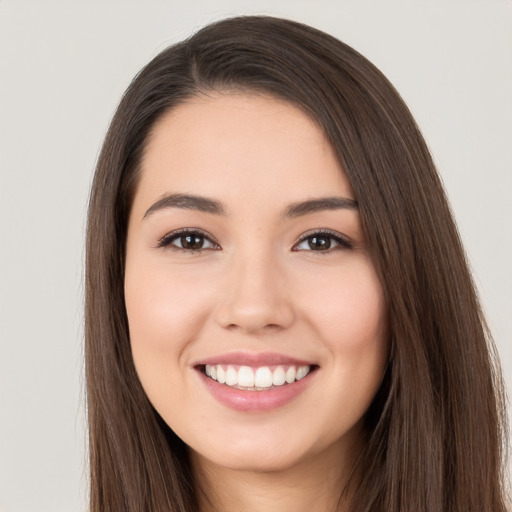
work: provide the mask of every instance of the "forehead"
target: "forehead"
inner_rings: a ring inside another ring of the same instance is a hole
[[[268,96],[243,93],[212,93],[191,98],[168,112],[155,124],[148,140],[141,165],[141,178],[137,195],[144,195],[153,200],[162,194],[190,192],[236,201],[242,199],[250,202],[258,196],[277,201],[291,201],[336,194],[353,197],[350,185],[331,146],[318,125],[299,109],[288,102]]]

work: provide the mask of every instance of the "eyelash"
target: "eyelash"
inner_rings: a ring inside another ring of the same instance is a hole
[[[331,230],[325,229],[321,230],[315,230],[308,232],[304,233],[299,239],[292,250],[299,251],[301,250],[295,248],[306,240],[314,238],[326,237],[335,241],[337,245],[331,248],[331,247],[325,250],[316,251],[312,250],[306,252],[322,252],[329,253],[338,250],[349,249],[353,249],[353,243],[347,238],[343,236],[339,233]]]
[[[214,250],[219,248],[219,245],[212,236],[200,229],[196,228],[185,228],[171,232],[163,236],[158,242],[157,246],[160,247],[178,251],[183,251],[192,253],[196,253],[207,250]],[[172,242],[188,235],[188,236],[197,235],[210,242],[214,246],[210,248],[191,249],[175,246]]]
[[[186,228],[171,232],[163,236],[158,242],[157,247],[162,248],[167,248],[172,250],[189,252],[190,253],[197,253],[209,250],[218,250],[220,246],[211,235],[198,228]],[[320,230],[314,230],[303,234],[292,248],[293,251],[299,252],[304,250],[296,249],[300,244],[309,239],[325,237],[332,240],[337,244],[333,247],[330,247],[324,250],[320,250],[316,251],[312,249],[304,252],[310,252],[329,253],[338,250],[349,249],[353,249],[353,244],[349,239],[334,231],[324,229]],[[208,241],[214,247],[195,249],[191,249],[174,245],[173,242],[186,235],[190,236],[197,235]]]

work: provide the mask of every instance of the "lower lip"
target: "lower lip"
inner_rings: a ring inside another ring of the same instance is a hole
[[[290,402],[304,391],[310,383],[316,371],[312,371],[304,378],[295,382],[272,388],[266,391],[262,391],[240,390],[217,382],[200,371],[198,371],[203,381],[210,392],[220,403],[234,410],[245,412],[267,412],[282,407]]]

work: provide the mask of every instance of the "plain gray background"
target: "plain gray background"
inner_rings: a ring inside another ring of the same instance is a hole
[[[509,392],[512,388],[512,45],[512,2],[499,0],[311,1],[98,1],[0,0],[0,461],[0,512],[85,511],[87,481],[82,352],[82,279],[84,226],[88,189],[101,142],[119,98],[135,73],[164,47],[183,38],[209,21],[236,14],[263,13],[293,18],[331,33],[366,55],[388,76],[406,100],[424,133],[446,185],[489,320],[502,356]]]

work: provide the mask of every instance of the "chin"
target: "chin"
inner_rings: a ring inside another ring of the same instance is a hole
[[[193,458],[207,464],[208,466],[219,467],[233,471],[242,472],[267,473],[285,471],[290,469],[300,464],[306,456],[292,453],[277,453],[273,450],[266,451],[258,449],[241,452],[225,452],[222,454],[207,454],[203,455],[194,451]]]

